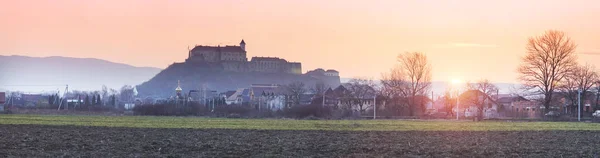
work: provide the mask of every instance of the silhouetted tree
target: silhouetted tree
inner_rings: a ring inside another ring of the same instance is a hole
[[[373,80],[372,79],[356,78],[352,78],[346,85],[347,88],[350,92],[350,96],[352,100],[351,104],[355,105],[353,106],[358,106],[359,110],[362,112],[364,107],[365,101],[372,101],[376,94],[375,84]]]
[[[402,113],[400,111],[403,107],[408,106],[404,101],[408,94],[407,93],[408,82],[406,81],[406,77],[403,73],[403,68],[400,66],[396,66],[391,69],[389,73],[382,73],[381,82],[382,86],[379,93],[387,98],[391,101],[388,109],[394,111],[394,113],[398,114]]]
[[[310,88],[310,91],[316,95],[317,95],[321,96],[326,90],[327,89],[326,85],[322,82],[317,82],[314,86]]]
[[[114,94],[110,96],[110,105],[114,107],[115,105],[116,107],[116,98],[115,94]]]
[[[569,100],[573,109],[577,109],[578,91],[581,90],[581,102],[587,98],[587,94],[592,93],[589,91],[599,79],[598,73],[596,71],[594,66],[587,64],[586,65],[582,65],[574,67],[568,74],[560,83],[557,87],[560,91],[564,92]]]
[[[303,82],[293,82],[285,86],[286,89],[289,97],[288,98],[293,104],[294,105],[299,105],[300,103],[300,96],[306,92],[305,85]]]
[[[479,81],[476,83],[471,83],[467,82],[466,84],[468,90],[475,90],[470,92],[473,92],[471,93],[464,93],[471,96],[466,96],[464,100],[471,103],[476,105],[478,112],[478,120],[483,120],[483,112],[486,107],[486,103],[491,102],[492,100],[491,96],[497,93],[498,89],[496,86],[489,82],[490,81],[486,79]]]
[[[422,114],[426,108],[423,107],[416,107],[415,100],[417,95],[427,95],[430,89],[431,85],[431,64],[429,64],[426,55],[420,52],[407,52],[398,56],[398,60],[400,64],[401,69],[405,76],[407,84],[405,90],[406,94],[408,94],[408,98],[409,114],[413,117],[419,108]]]
[[[54,101],[54,94],[53,94],[51,95],[50,95],[48,99],[49,105],[53,105]]]
[[[90,100],[89,95],[86,95],[84,102],[84,105],[88,106],[89,104],[90,106]]]
[[[97,94],[96,101],[96,105],[102,105],[102,101],[101,96],[100,94]]]
[[[91,99],[90,105],[96,105],[96,100],[97,102],[96,97],[96,95],[92,94],[92,101]]]
[[[546,110],[549,109],[553,94],[556,89],[559,82],[564,79],[576,64],[576,56],[575,52],[576,46],[565,33],[560,31],[551,30],[546,32],[543,35],[529,38],[528,43],[526,47],[527,51],[518,70],[520,74],[519,79],[522,81],[523,85],[531,89],[537,89],[539,93],[544,94],[544,99],[543,103]]]

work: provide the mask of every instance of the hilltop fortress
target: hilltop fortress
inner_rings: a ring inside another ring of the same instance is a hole
[[[173,88],[178,86],[176,81],[181,81],[180,85],[184,92],[191,90],[206,89],[215,90],[221,92],[242,88],[246,88],[253,84],[271,84],[284,85],[293,82],[302,82],[306,85],[306,89],[310,88],[317,83],[322,83],[330,87],[336,87],[340,85],[340,81],[339,72],[335,70],[316,69],[307,72],[303,74],[302,65],[298,62],[288,62],[287,60],[276,57],[253,57],[248,61],[245,41],[242,40],[239,46],[233,45],[219,46],[209,46],[197,45],[192,49],[188,49],[188,58],[183,63],[174,63],[148,81],[137,86],[140,96],[151,96],[162,97],[171,96]]]
[[[247,58],[247,53],[245,48],[246,44],[244,40],[242,40],[239,46],[232,46],[228,45],[224,46],[208,46],[196,45],[193,49],[189,50],[188,59],[186,59],[186,63],[202,62],[217,63],[221,65],[225,71],[240,72],[257,72],[280,73],[302,74],[301,62],[289,62],[284,59],[282,59],[275,57],[253,57],[249,62]]]

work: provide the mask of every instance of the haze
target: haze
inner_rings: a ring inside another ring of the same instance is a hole
[[[153,1],[139,0],[99,1],[21,0],[1,2],[0,11],[0,55],[57,56],[96,58],[138,66],[147,66],[163,68],[174,62],[182,62],[187,56],[187,48],[198,44],[207,45],[237,45],[242,38],[247,42],[248,56],[277,56],[292,61],[302,62],[304,71],[320,67],[338,69],[343,77],[364,77],[379,78],[381,73],[389,70],[396,62],[396,55],[408,51],[419,51],[427,54],[433,66],[433,80],[437,81],[489,79],[494,82],[517,82],[516,69],[525,50],[525,45],[528,37],[538,35],[549,29],[565,31],[578,45],[579,60],[583,63],[597,61],[600,57],[584,53],[600,53],[600,1],[529,0],[483,1],[474,0],[452,1],[346,1],[340,0],[318,1],[283,1],[273,0],[251,1]]]

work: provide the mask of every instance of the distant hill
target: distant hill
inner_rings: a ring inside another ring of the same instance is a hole
[[[191,90],[200,90],[203,86],[209,90],[215,90],[218,92],[223,92],[240,88],[247,88],[254,84],[277,84],[284,85],[293,82],[304,82],[307,88],[313,86],[318,82],[322,82],[328,85],[337,86],[340,84],[340,78],[336,76],[312,76],[305,74],[275,73],[247,72],[237,72],[225,71],[221,64],[201,63],[174,63],[148,81],[136,87],[140,96],[167,97],[174,95],[177,82],[180,81],[182,90],[187,93]]]
[[[137,67],[125,64],[112,62],[104,60],[91,58],[81,58],[59,57],[55,56],[51,57],[4,56],[0,56],[0,91],[5,90],[17,90],[27,92],[44,92],[55,91],[60,88],[61,93],[64,89],[64,85],[68,84],[70,89],[81,90],[100,90],[103,84],[107,87],[117,89],[124,85],[136,85],[148,80],[161,71],[159,68],[145,67]]]

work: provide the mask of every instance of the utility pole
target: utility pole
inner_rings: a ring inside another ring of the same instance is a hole
[[[599,110],[598,107],[598,102],[600,98],[600,82],[596,82],[597,86],[596,93],[596,101],[594,105],[594,109],[593,107],[594,111],[592,112],[595,112],[595,110]]]
[[[456,110],[457,108],[456,115],[456,119],[459,120],[459,106],[460,100],[459,102],[460,98],[460,90],[457,90],[457,101]]]
[[[66,85],[65,91],[63,95],[62,99],[60,99],[60,102],[57,110],[60,110],[61,107],[63,102],[65,101],[66,98],[67,100],[68,89],[68,85]],[[68,109],[68,100],[65,106],[65,109]]]
[[[578,89],[577,94],[577,107],[578,117],[578,121],[580,121],[580,116],[581,110],[580,112],[581,107],[580,105],[581,101],[580,96],[581,98],[581,91],[582,90]]]
[[[376,96],[377,98],[376,94],[373,99],[374,99],[373,102],[373,110],[374,114],[373,119],[376,119]]]
[[[322,98],[323,96],[322,103],[322,107],[325,107],[325,92],[321,92],[323,93],[323,95]]]

